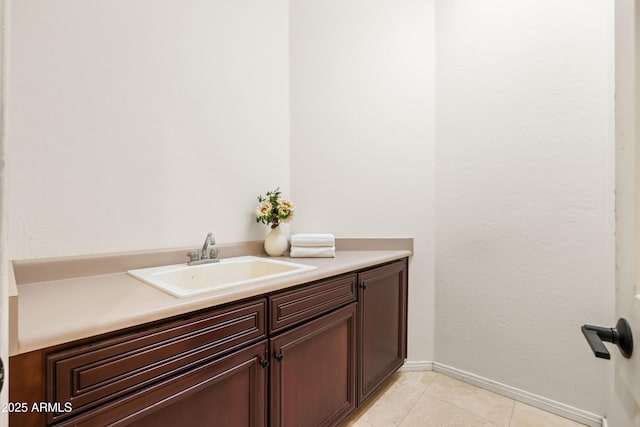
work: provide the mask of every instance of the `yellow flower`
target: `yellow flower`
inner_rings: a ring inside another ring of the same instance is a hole
[[[281,198],[279,188],[275,190],[266,192],[266,197],[261,195],[258,196],[259,205],[255,212],[256,216],[256,222],[271,225],[272,228],[278,227],[280,222],[289,222],[293,217],[295,206],[290,200],[284,199]]]
[[[278,199],[278,204],[280,208],[283,208],[292,211],[295,209],[295,205],[290,201],[285,199]]]
[[[293,215],[295,206],[291,201],[284,199],[278,199],[278,217],[284,222],[288,222],[293,219]]]
[[[272,204],[270,202],[266,201],[259,205],[259,206],[256,211],[256,215],[258,218],[263,217],[265,217],[269,215],[273,208]]]

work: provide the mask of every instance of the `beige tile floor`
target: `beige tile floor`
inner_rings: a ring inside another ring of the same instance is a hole
[[[360,408],[341,427],[486,427],[579,427],[583,425],[502,396],[435,372],[398,372],[391,377],[367,404]]]

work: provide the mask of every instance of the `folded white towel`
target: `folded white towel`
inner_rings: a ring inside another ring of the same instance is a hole
[[[290,250],[290,257],[295,258],[307,258],[330,257],[335,257],[335,246],[327,247],[306,247],[292,246]]]
[[[335,247],[335,238],[333,234],[325,233],[296,233],[291,236],[290,241],[292,246],[305,247]]]

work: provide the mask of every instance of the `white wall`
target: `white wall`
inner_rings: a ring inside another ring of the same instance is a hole
[[[604,414],[609,370],[607,363],[593,357],[579,329],[582,323],[610,324],[613,311],[613,226],[612,3],[595,0],[496,1],[448,0],[437,2],[437,71],[436,290],[436,361],[591,412]]]
[[[88,2],[77,0],[46,1],[21,0],[12,2],[8,112],[9,170],[9,250],[11,258],[84,254],[201,244],[207,231],[214,231],[220,243],[262,239],[267,229],[254,223],[255,196],[279,185],[286,191],[289,182],[288,37],[288,0],[188,1],[145,0]]]
[[[418,0],[389,0],[376,2],[374,8],[368,0],[332,0],[326,1],[298,0],[291,3],[291,184],[299,215],[292,225],[292,231],[331,232],[341,237],[415,237],[415,254],[410,266],[409,289],[409,359],[414,360],[433,360],[433,321],[434,161],[434,21],[432,1]]]

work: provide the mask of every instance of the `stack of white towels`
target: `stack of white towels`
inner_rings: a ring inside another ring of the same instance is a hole
[[[333,234],[323,233],[296,233],[291,236],[291,240],[290,257],[294,258],[329,257],[335,257],[335,238]]]

